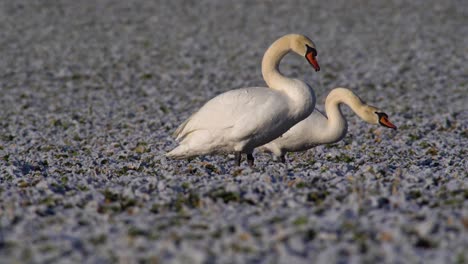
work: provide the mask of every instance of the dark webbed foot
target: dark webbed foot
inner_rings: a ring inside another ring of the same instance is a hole
[[[252,154],[253,153],[249,153],[248,155],[247,153],[247,160],[250,167],[253,167],[254,165],[254,158]]]
[[[240,166],[241,160],[241,152],[235,152],[235,166]]]

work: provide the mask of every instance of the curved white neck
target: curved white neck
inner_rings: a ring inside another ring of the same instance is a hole
[[[308,116],[314,108],[315,102],[315,95],[312,89],[305,83],[299,80],[286,77],[279,72],[279,64],[282,58],[288,53],[292,51],[291,45],[294,35],[287,35],[275,41],[267,50],[264,55],[262,62],[262,75],[269,88],[285,93],[290,98],[292,103],[296,107],[292,107],[295,116],[301,120]]]
[[[263,57],[262,64],[262,74],[265,81],[270,88],[277,90],[282,90],[284,87],[283,83],[286,82],[286,86],[291,80],[280,73],[279,68],[279,64],[283,57],[291,50],[290,45],[290,41],[288,37],[282,37],[276,41],[268,48]]]
[[[328,143],[332,143],[340,140],[346,135],[347,129],[347,122],[340,109],[340,104],[345,104],[349,106],[358,116],[364,119],[364,110],[366,106],[358,96],[351,91],[347,89],[343,88],[334,88],[329,94],[326,99],[325,108],[326,114],[328,119],[327,124],[326,132],[326,136],[329,141]]]

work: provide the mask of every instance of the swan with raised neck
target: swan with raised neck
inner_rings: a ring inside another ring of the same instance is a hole
[[[181,144],[165,155],[175,158],[187,158],[201,155],[221,153],[236,153],[236,164],[240,165],[240,153],[246,153],[249,164],[253,165],[254,159],[252,153],[255,148],[273,140],[284,133],[291,127],[311,114],[315,106],[315,96],[312,89],[301,80],[289,78],[281,74],[279,70],[279,63],[286,54],[291,51],[304,57],[313,66],[316,71],[321,70],[316,59],[317,53],[315,45],[309,38],[299,34],[290,34],[280,38],[271,45],[266,51],[262,61],[262,74],[269,88],[265,87],[254,87],[237,89],[220,94],[209,101],[176,129],[174,135]]]
[[[261,149],[272,153],[274,156],[284,162],[286,153],[304,151],[318,145],[335,143],[343,139],[347,132],[347,122],[341,111],[340,106],[342,104],[348,105],[354,113],[358,115],[363,120],[371,124],[379,124],[386,127],[396,129],[396,126],[391,123],[388,119],[388,115],[379,109],[365,103],[354,93],[350,90],[345,88],[335,88],[329,94],[326,99],[325,106],[326,115],[316,109],[305,119],[295,125],[280,137],[269,143],[261,147]]]

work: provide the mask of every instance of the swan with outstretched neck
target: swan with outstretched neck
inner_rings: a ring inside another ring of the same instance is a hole
[[[316,59],[317,53],[315,44],[308,38],[299,34],[290,34],[277,39],[265,52],[262,62],[262,76],[269,87],[254,87],[237,89],[226,92],[215,97],[209,101],[178,127],[174,133],[176,140],[180,141],[179,145],[165,155],[175,158],[188,158],[201,155],[223,153],[235,153],[235,162],[239,167],[241,159],[241,153],[247,154],[248,163],[252,166],[254,162],[252,153],[255,148],[265,144],[280,136],[297,123],[311,114],[315,106],[316,99],[313,90],[303,81],[286,77],[279,72],[279,64],[282,58],[291,51],[306,58],[316,71],[321,70]]]
[[[340,109],[340,104],[346,104],[362,119],[368,123],[373,124],[379,124],[385,127],[396,129],[396,126],[390,122],[387,115],[379,109],[373,106],[365,104],[357,95],[350,90],[345,88],[335,88],[329,94],[326,99],[325,106],[326,115],[315,109],[311,115],[288,130],[285,134],[271,142],[258,149],[273,153],[274,157],[284,162],[286,161],[285,156],[286,152],[298,152],[307,150],[318,145],[334,143],[343,139],[347,132],[347,122]]]

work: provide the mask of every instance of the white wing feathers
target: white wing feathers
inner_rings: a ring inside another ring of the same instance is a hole
[[[236,138],[240,139],[251,136],[254,133],[258,132],[259,128],[264,127],[265,123],[275,122],[278,116],[273,116],[271,110],[273,107],[277,109],[276,113],[287,113],[288,109],[287,99],[279,92],[268,88],[258,87],[246,88],[229,91],[219,95],[206,103],[200,110],[195,113],[177,128],[173,135],[179,140],[184,139],[189,134],[199,130],[207,130],[212,131],[230,129],[235,132]]]

